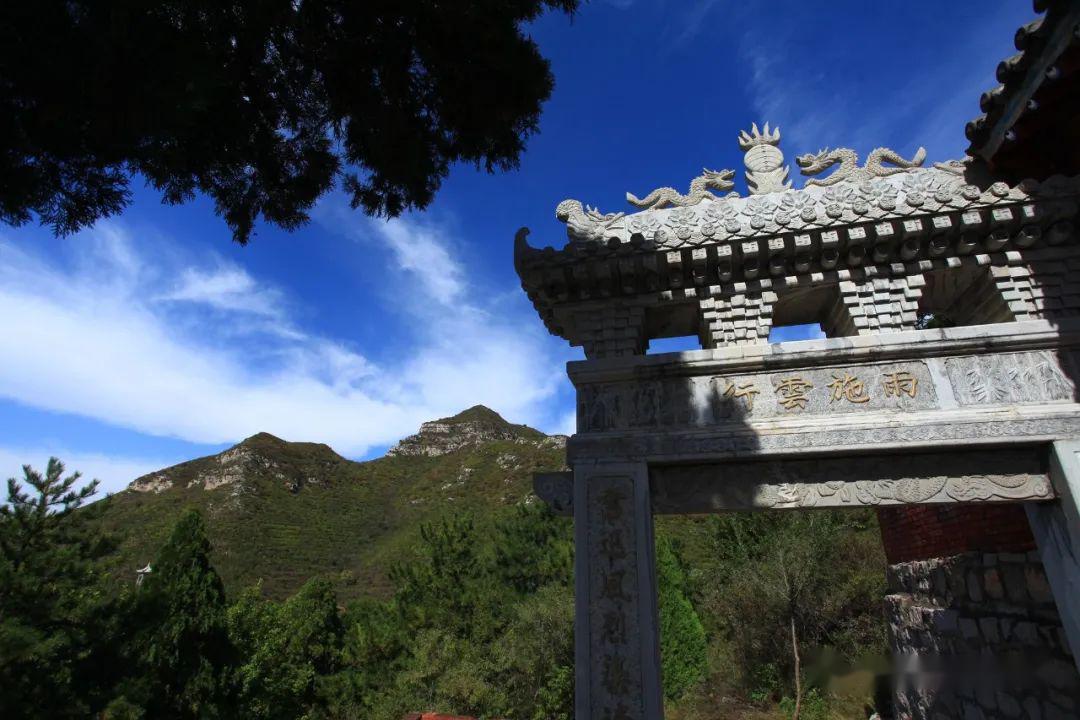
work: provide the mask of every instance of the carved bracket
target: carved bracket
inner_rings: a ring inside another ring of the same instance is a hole
[[[535,494],[543,501],[549,505],[555,514],[563,516],[571,516],[573,512],[573,473],[565,472],[537,473],[533,475],[533,486]]]

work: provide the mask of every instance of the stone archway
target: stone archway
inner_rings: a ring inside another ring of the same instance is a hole
[[[1013,186],[972,177],[958,164],[927,169],[884,150],[900,168],[856,164],[847,149],[798,159],[807,174],[837,163],[840,169],[819,186],[788,190],[777,130],[743,134],[752,197],[673,196],[635,215],[603,214],[570,200],[559,205],[572,241],[563,250],[533,250],[519,233],[514,260],[525,288],[549,330],[584,348],[587,359],[567,366],[578,398],[578,431],[567,444],[572,474],[538,477],[538,492],[574,515],[576,546],[576,712],[578,720],[657,720],[662,717],[652,519],[655,512],[1025,504],[1040,553],[1023,561],[1045,567],[1061,617],[1059,649],[1080,648],[1077,603],[1064,602],[1080,577],[1075,442],[1079,441],[1080,292],[1066,274],[1080,263],[1076,225],[1080,182],[1059,180]],[[931,275],[936,287],[959,287],[950,274],[979,280],[977,298],[956,292],[952,302],[979,304],[965,316],[982,325],[918,330],[919,303]],[[799,294],[814,298],[813,317],[826,318],[827,339],[767,345],[775,305]],[[684,331],[694,316],[703,350],[646,357],[649,340],[664,327]],[[913,713],[945,712],[946,691],[924,686]],[[962,664],[941,662],[924,675],[948,674]],[[909,586],[918,591],[927,580],[911,576]],[[1075,664],[1066,681],[1080,688]]]

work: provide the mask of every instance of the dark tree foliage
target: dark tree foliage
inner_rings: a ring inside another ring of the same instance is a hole
[[[94,563],[113,548],[112,538],[86,531],[90,513],[74,513],[96,492],[97,480],[78,488],[79,472],[64,478],[64,465],[52,457],[43,475],[26,465],[22,484],[13,478],[8,480],[7,504],[0,507],[0,716],[28,718],[84,717],[93,707],[98,694],[95,682],[105,650],[102,618],[107,616],[106,603],[94,588],[99,572]],[[103,651],[91,658],[91,650]]]
[[[355,209],[391,216],[429,204],[452,164],[463,160],[491,171],[514,168],[554,83],[548,64],[521,28],[549,8],[573,13],[578,0],[462,0],[456,3],[415,0],[39,0],[0,3],[0,219],[15,225],[36,216],[59,234],[69,233],[125,208],[131,174],[141,174],[171,203],[185,202],[198,191],[211,197],[239,243],[246,243],[258,218],[291,230],[305,222],[315,201],[341,179]]]
[[[195,511],[187,511],[180,519],[152,566],[151,572],[136,594],[127,618],[134,631],[128,648],[131,676],[117,701],[118,706],[140,708],[148,718],[228,718],[234,716],[231,667],[236,662],[236,653],[228,634],[224,587],[209,559],[211,548],[201,516]]]
[[[517,505],[511,517],[496,524],[500,535],[500,541],[495,547],[495,563],[499,580],[504,584],[523,594],[535,593],[541,586],[553,583],[569,586],[572,580],[573,558],[573,546],[569,520],[557,517],[545,504]]]

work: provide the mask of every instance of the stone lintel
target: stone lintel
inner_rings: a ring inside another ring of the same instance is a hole
[[[1057,322],[1033,321],[798,342],[760,347],[731,347],[669,355],[569,363],[569,373],[578,394],[578,433],[567,442],[570,463],[588,459],[618,459],[656,464],[724,461],[744,458],[896,451],[1053,442],[1080,436],[1080,406],[1075,378],[1080,377],[1080,319]]]
[[[1017,448],[989,448],[976,451],[927,452],[780,459],[692,465],[655,466],[651,468],[652,509],[656,513],[705,513],[732,510],[791,509],[969,502],[1014,502],[1051,500],[1054,496],[1047,474],[1046,445]]]
[[[683,465],[656,465],[649,468],[652,513],[656,514],[690,514],[739,510],[827,508],[970,502],[1040,502],[1056,499],[1047,471],[1047,444],[939,452],[920,452],[784,458]],[[535,474],[533,483],[538,495],[559,515],[572,515],[572,472]]]

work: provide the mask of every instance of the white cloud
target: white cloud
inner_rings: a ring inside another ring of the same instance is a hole
[[[87,482],[96,479],[100,481],[98,494],[95,499],[120,491],[136,478],[175,463],[186,458],[155,458],[117,457],[96,453],[73,452],[57,447],[33,448],[11,447],[0,447],[0,477],[4,480],[13,477],[21,481],[23,477],[22,466],[28,464],[36,471],[44,473],[49,457],[57,457],[65,464],[64,478],[77,471],[82,474],[82,480]]]
[[[462,267],[451,255],[443,240],[431,228],[420,223],[396,219],[387,221],[368,220],[369,224],[392,251],[399,268],[416,275],[422,286],[434,299],[443,304],[448,304],[460,298],[464,288]]]
[[[548,337],[522,298],[495,313],[468,301],[461,267],[437,229],[400,220],[374,226],[402,271],[417,275],[416,292],[429,292],[432,301],[449,306],[433,314],[429,303],[404,309],[414,342],[380,367],[342,340],[297,329],[285,311],[282,292],[233,267],[165,266],[167,253],[139,256],[124,226],[105,222],[69,242],[79,253],[69,268],[0,240],[0,314],[7,348],[0,355],[0,396],[43,409],[81,415],[146,433],[204,443],[233,442],[262,430],[290,439],[326,442],[345,455],[362,456],[369,447],[389,444],[416,430],[420,422],[451,414],[481,402],[515,420],[543,427],[558,412],[550,407],[560,383],[564,383],[562,343]],[[150,289],[161,286],[161,277],[180,277],[168,303]],[[425,261],[409,262],[406,245],[423,247]],[[249,322],[253,314],[267,319],[267,323]]]
[[[576,409],[572,409],[564,414],[558,424],[549,434],[574,435],[577,431],[577,418]]]
[[[407,219],[399,218],[387,220],[360,216],[350,208],[342,195],[331,195],[319,202],[312,216],[329,231],[338,233],[369,246],[375,244],[388,251],[397,270],[415,276],[418,290],[428,298],[443,305],[458,304],[467,288],[465,269],[454,255],[447,230],[432,223],[419,220],[414,216]]]
[[[173,289],[158,298],[167,301],[200,303],[219,310],[244,312],[268,317],[279,318],[283,315],[280,293],[270,288],[259,287],[254,279],[242,268],[224,265],[208,271],[202,268],[189,267],[182,272]]]

